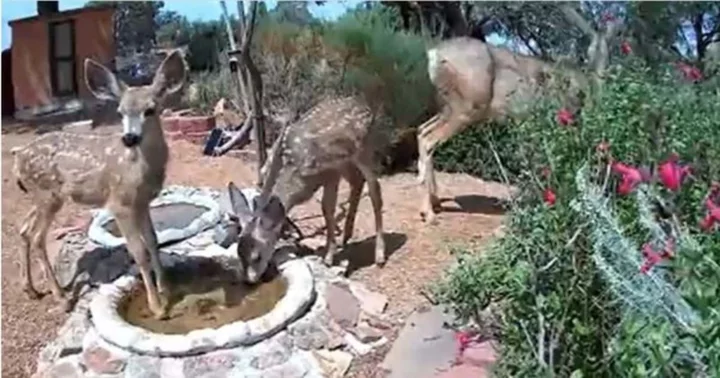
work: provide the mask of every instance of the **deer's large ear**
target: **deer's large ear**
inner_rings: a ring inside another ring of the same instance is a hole
[[[88,88],[95,97],[101,100],[112,100],[117,101],[122,95],[126,88],[125,84],[114,75],[111,71],[101,64],[89,58],[86,58],[84,64],[85,83]]]
[[[253,213],[246,198],[237,186],[232,182],[228,182],[228,194],[229,200],[235,216],[237,217],[241,225],[243,226],[249,222],[252,217]]]
[[[181,90],[186,79],[186,67],[182,55],[179,50],[175,50],[165,58],[158,69],[153,80],[152,87],[155,94],[159,97],[165,97]]]
[[[274,229],[282,225],[285,220],[286,216],[286,212],[284,206],[276,195],[272,195],[269,199],[267,203],[261,211],[260,224],[261,222],[261,228],[266,229]]]

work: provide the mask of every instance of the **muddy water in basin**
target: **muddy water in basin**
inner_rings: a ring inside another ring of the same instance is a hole
[[[167,229],[182,229],[190,225],[194,219],[206,212],[209,208],[187,203],[173,203],[150,207],[150,214],[154,227],[157,232]],[[113,219],[104,225],[104,228],[111,234],[116,237],[122,236],[116,222]]]
[[[167,272],[170,292],[171,290],[169,317],[163,320],[155,319],[147,306],[147,294],[142,284],[137,285],[120,308],[121,316],[130,323],[157,333],[168,334],[184,334],[196,329],[215,328],[237,321],[246,321],[263,315],[271,311],[286,292],[287,286],[286,280],[276,274],[268,280],[257,285],[249,286],[237,280],[234,273],[224,269],[218,264],[209,260],[192,267],[175,267]]]

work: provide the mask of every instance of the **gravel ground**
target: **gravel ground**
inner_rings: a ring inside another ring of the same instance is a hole
[[[388,314],[395,319],[402,319],[418,306],[428,302],[422,294],[423,288],[437,280],[453,260],[448,251],[450,245],[466,243],[485,243],[499,227],[503,218],[501,210],[492,198],[507,196],[508,190],[503,185],[481,181],[466,175],[437,174],[441,197],[456,198],[443,203],[447,210],[439,215],[439,225],[425,227],[418,216],[419,191],[414,174],[402,173],[382,179],[385,230],[387,234],[388,261],[384,269],[372,265],[374,224],[369,199],[365,194],[360,205],[353,244],[339,257],[350,261],[350,277],[363,282],[371,289],[386,294],[389,299]],[[19,222],[29,209],[30,201],[19,189],[12,174],[11,148],[29,142],[36,134],[3,123],[2,150],[2,357],[2,377],[28,377],[34,372],[38,350],[53,336],[66,317],[56,306],[50,294],[38,301],[31,301],[23,294],[20,270],[20,254]],[[184,141],[172,142],[167,183],[222,188],[231,180],[241,185],[253,185],[256,166],[233,157],[212,158],[201,155],[200,147]],[[319,200],[317,195],[313,200],[293,210],[291,214],[306,235],[321,235],[322,219]],[[376,366],[389,348],[382,348],[377,352],[357,360],[351,368],[350,375],[357,377],[379,377]],[[87,213],[87,209],[71,203],[62,209],[54,225],[68,224],[73,217]],[[46,291],[50,290],[39,266],[36,262],[33,268],[36,286]],[[343,183],[338,200],[344,208],[348,190]],[[92,132],[105,133],[113,129],[103,127]],[[55,243],[48,241],[51,255]]]

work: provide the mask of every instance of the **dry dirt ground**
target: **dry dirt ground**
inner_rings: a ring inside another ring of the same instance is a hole
[[[388,313],[396,318],[405,316],[416,307],[428,302],[422,293],[423,288],[436,281],[453,260],[448,248],[454,244],[485,243],[502,223],[502,209],[497,199],[508,195],[508,190],[502,185],[484,182],[465,175],[439,174],[440,196],[449,198],[436,226],[424,226],[418,215],[419,191],[414,174],[403,173],[383,178],[381,182],[384,200],[384,222],[387,235],[388,261],[384,269],[372,266],[374,225],[369,198],[364,194],[356,223],[354,242],[339,258],[349,260],[350,277],[363,282],[372,289],[386,294],[389,299]],[[50,294],[38,301],[31,301],[23,294],[20,270],[21,241],[18,234],[20,221],[32,203],[19,189],[12,175],[11,148],[25,143],[34,137],[35,133],[3,124],[2,144],[2,377],[29,377],[34,371],[36,358],[40,349],[55,333],[66,317],[56,306]],[[171,155],[167,183],[224,188],[229,180],[245,185],[253,185],[255,166],[233,157],[206,157],[201,154],[200,147],[184,141],[171,143]],[[320,229],[323,225],[318,195],[314,199],[293,210],[291,214],[306,235],[322,235]],[[86,214],[86,209],[73,205],[65,205],[53,226],[65,225],[77,214]],[[38,261],[33,264],[34,283],[43,290],[49,290]],[[354,366],[352,375],[363,376],[374,368]],[[344,183],[338,200],[344,209],[348,191]],[[108,133],[107,128],[99,128],[95,132]]]

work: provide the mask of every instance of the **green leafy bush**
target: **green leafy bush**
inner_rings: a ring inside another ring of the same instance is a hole
[[[500,128],[472,132],[449,143],[472,152],[470,162],[448,148],[438,154],[448,163],[471,172],[497,176],[499,160],[521,192],[511,206],[506,234],[480,257],[469,250],[460,253],[459,263],[436,290],[441,301],[451,304],[462,318],[474,319],[487,303],[496,303],[500,312],[498,337],[501,343],[501,359],[495,369],[498,376],[616,377],[621,376],[717,376],[719,348],[720,275],[715,262],[720,261],[720,237],[700,231],[697,224],[706,212],[702,202],[712,180],[720,178],[720,130],[715,121],[720,118],[719,96],[713,83],[693,84],[681,82],[672,67],[653,73],[631,59],[611,69],[602,90],[571,126],[560,126],[556,120],[559,102],[546,97],[528,117]],[[639,272],[642,256],[639,248],[653,236],[641,215],[647,213],[634,197],[616,195],[617,175],[609,173],[606,157],[597,149],[606,141],[613,158],[631,165],[654,168],[674,151],[695,169],[678,193],[658,188],[651,212],[656,216],[655,202],[662,200],[685,236],[674,259],[654,268],[648,276]],[[625,249],[614,251],[630,257],[620,278],[635,285],[648,279],[664,280],[701,320],[682,328],[653,309],[639,312],[618,289],[619,279],[613,280],[598,264],[597,256],[605,250],[603,245],[621,245]],[[617,233],[598,233],[597,215],[577,205],[584,194],[575,181],[582,168],[591,186],[604,189],[602,203],[612,209]],[[543,191],[550,188],[558,198],[552,207],[542,202]]]

